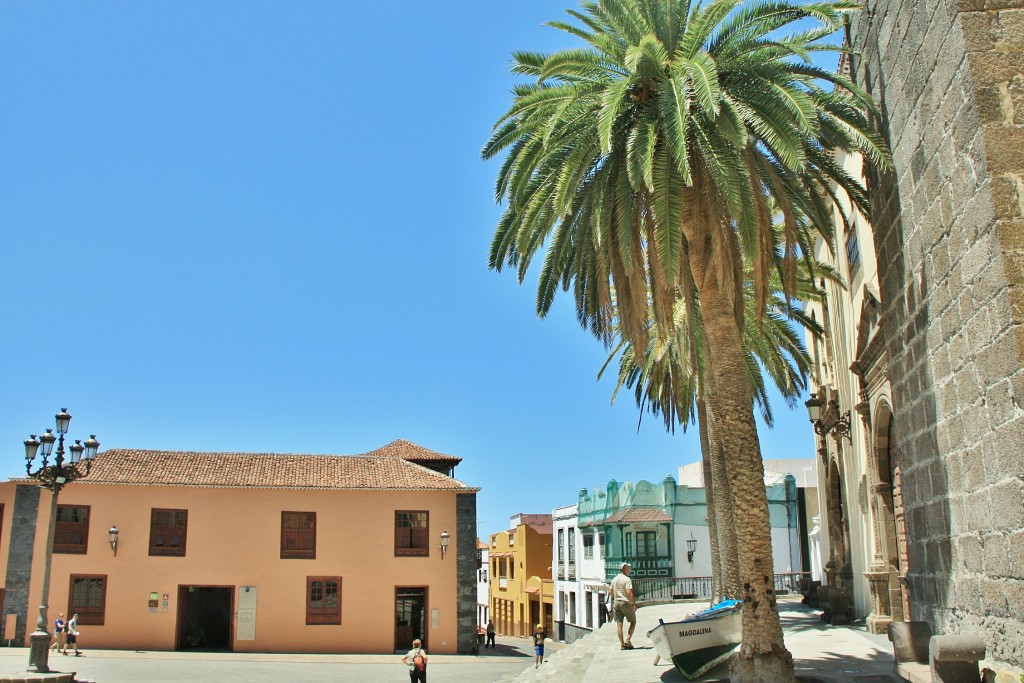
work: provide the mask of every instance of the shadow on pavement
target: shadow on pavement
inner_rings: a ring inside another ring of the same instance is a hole
[[[507,639],[496,639],[495,648],[480,646],[478,652],[479,656],[497,656],[520,657],[533,657],[534,654],[532,642],[525,639],[505,638]]]

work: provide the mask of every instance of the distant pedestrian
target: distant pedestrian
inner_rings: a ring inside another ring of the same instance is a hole
[[[541,624],[537,624],[535,630],[533,637],[535,649],[535,668],[538,668],[543,663],[544,651],[544,646],[546,635],[544,630]]]
[[[54,623],[54,640],[49,649],[59,651],[64,648],[66,632],[65,634],[66,623],[64,619],[64,613],[59,613]]]
[[[635,612],[636,606],[632,583],[629,575],[631,568],[628,563],[621,563],[620,572],[611,582],[611,590],[613,601],[613,617],[616,623],[618,637],[621,650],[634,650],[631,640],[636,624],[636,616]],[[627,636],[623,639],[623,622],[624,618],[630,622]]]
[[[495,634],[496,630],[495,625],[492,618],[490,619],[486,627],[486,640],[485,647],[489,647],[493,649],[495,646]]]
[[[427,676],[426,672],[428,659],[427,654],[422,647],[422,641],[416,638],[412,643],[412,648],[407,654],[403,656],[401,661],[409,668],[411,683],[427,683]]]
[[[73,645],[75,657],[82,655],[79,651],[77,641],[79,633],[78,626],[78,619],[79,615],[76,612],[67,623],[66,628],[66,639],[65,644],[62,650],[62,654],[67,655],[67,647]]]

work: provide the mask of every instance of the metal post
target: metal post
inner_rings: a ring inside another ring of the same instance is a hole
[[[30,635],[30,657],[28,671],[47,674],[50,670],[48,664],[49,647],[52,639],[51,634],[47,631],[48,619],[48,597],[50,581],[53,546],[56,521],[58,494],[61,487],[57,486],[51,490],[50,516],[48,523],[47,540],[45,549],[43,579],[39,615],[36,626],[36,630]]]

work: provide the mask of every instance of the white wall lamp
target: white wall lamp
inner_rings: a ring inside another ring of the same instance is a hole
[[[108,532],[109,542],[115,558],[117,554],[117,550],[119,531],[117,527],[113,525]]]
[[[448,531],[444,530],[441,535],[441,538],[439,547],[441,554],[442,559],[444,559],[446,553],[449,545],[450,539],[450,535]]]

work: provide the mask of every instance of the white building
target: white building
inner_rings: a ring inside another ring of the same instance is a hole
[[[489,567],[489,548],[488,544],[478,540],[477,545],[478,558],[477,583],[477,618],[478,628],[485,629],[490,617],[489,610],[489,579],[488,575]]]
[[[823,551],[821,533],[817,526],[819,507],[816,464],[814,459],[764,459],[765,482],[770,498],[769,505],[772,518],[771,529],[774,565],[776,574],[809,572],[812,579],[825,583]],[[679,482],[691,489],[705,489],[702,462],[679,467]],[[790,501],[789,488],[784,486],[786,475],[791,475],[796,483],[796,496]],[[704,542],[708,533],[705,527],[700,547],[709,548]],[[700,566],[710,572],[709,556]]]
[[[576,504],[556,508],[553,512],[553,527],[552,574],[554,579],[555,631],[552,636],[555,640],[571,643],[600,626],[607,618],[605,603],[608,587],[604,560],[605,552],[605,534],[596,529],[579,529]]]

